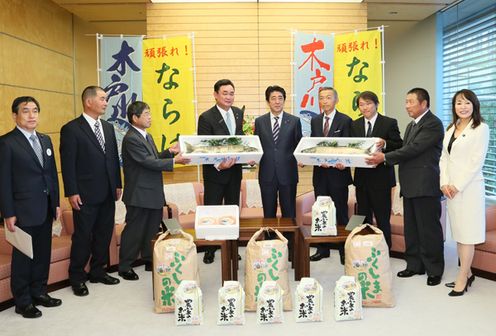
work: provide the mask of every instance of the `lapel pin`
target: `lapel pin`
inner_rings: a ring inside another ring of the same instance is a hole
[[[52,152],[50,148],[47,148],[46,151],[47,156],[51,156],[52,154]]]

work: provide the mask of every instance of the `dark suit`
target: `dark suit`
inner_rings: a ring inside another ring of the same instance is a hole
[[[69,269],[69,274],[71,285],[80,284],[88,279],[84,269],[91,255],[90,268],[90,276],[97,278],[105,274],[104,268],[108,262],[109,245],[113,231],[115,210],[116,189],[121,187],[119,160],[116,140],[113,127],[110,123],[101,120],[105,143],[105,153],[102,149],[92,129],[82,115],[62,126],[60,137],[60,148],[62,172],[66,197],[79,194],[83,204],[80,210],[73,209],[74,231],[72,238],[71,257]]]
[[[238,164],[234,164],[231,168],[219,171],[212,165],[202,165],[204,184],[204,205],[239,205],[240,190],[242,175],[242,166]],[[201,114],[198,120],[198,135],[229,135],[229,130],[217,106],[213,107]],[[243,123],[243,111],[233,106],[232,109],[234,115],[236,128],[235,135],[243,135],[242,125]]]
[[[444,132],[442,122],[429,110],[414,127],[411,122],[406,128],[403,146],[399,149],[385,154],[385,160],[388,165],[399,164],[399,178],[404,206],[404,230],[406,247],[405,256],[407,263],[407,269],[416,272],[426,271],[429,276],[442,276],[444,269],[443,240],[442,228],[440,222],[441,209],[440,204],[440,178],[439,161],[441,153],[443,136]]]
[[[356,168],[354,175],[354,184],[356,188],[357,208],[358,214],[366,216],[366,223],[371,223],[374,215],[377,225],[382,231],[389,247],[391,247],[391,227],[390,223],[391,207],[391,190],[396,184],[394,167],[381,164],[374,168]],[[371,136],[382,138],[386,143],[384,151],[387,153],[402,147],[402,141],[396,119],[395,119],[378,114],[372,130]],[[351,137],[364,137],[366,133],[364,116],[352,122],[351,129]]]
[[[330,196],[335,206],[336,212],[336,224],[341,225],[346,225],[349,219],[348,214],[348,187],[352,182],[350,167],[341,170],[332,167],[328,168],[323,168],[318,166],[314,166],[312,179],[313,183],[315,198],[319,196]],[[349,137],[352,119],[348,116],[336,110],[335,115],[329,128],[327,137]],[[325,121],[324,116],[326,114],[322,113],[312,118],[311,123],[311,137],[324,137],[323,130]],[[324,256],[329,254],[329,247],[336,245],[334,244],[319,244],[317,252]],[[338,244],[338,246],[342,260],[344,260],[344,244]]]
[[[320,196],[330,196],[334,203],[336,210],[336,216],[337,224],[345,226],[348,222],[348,185],[352,184],[351,172],[349,167],[342,170],[334,168],[323,168],[318,166],[314,166],[313,173],[313,182],[315,197]],[[334,118],[329,128],[328,137],[349,137],[352,119],[348,116],[340,112],[336,111]],[[311,119],[311,137],[324,137],[323,131],[324,121],[324,115],[323,113]]]
[[[264,218],[275,218],[277,209],[277,195],[279,192],[279,199],[282,213],[282,217],[295,218],[296,189],[298,181],[298,169],[297,162],[293,154],[302,136],[301,123],[299,118],[284,112],[282,114],[282,122],[280,121],[280,129],[277,143],[274,142],[271,120],[271,114],[268,113],[255,119],[255,135],[259,135],[264,153],[260,162],[258,176],[261,192],[264,214]]]
[[[4,218],[17,217],[15,225],[30,234],[32,238],[34,260],[32,260],[14,247],[11,266],[11,289],[17,307],[24,307],[32,303],[32,297],[36,297],[46,294],[51,254],[51,245],[52,223],[56,215],[56,209],[59,205],[59,187],[52,143],[49,136],[37,132],[43,155],[43,167],[38,159],[30,142],[20,130],[16,128],[0,138],[0,210]]]
[[[126,206],[126,225],[122,234],[121,239],[119,271],[124,272],[130,270],[132,262],[137,258],[139,252],[141,252],[141,257],[144,261],[151,262],[152,258],[150,242],[158,232],[162,216],[162,209],[165,204],[162,171],[173,171],[173,154],[168,151],[158,153],[151,136],[147,134],[148,140],[131,125],[123,140],[122,145],[123,169],[125,186],[122,199]]]

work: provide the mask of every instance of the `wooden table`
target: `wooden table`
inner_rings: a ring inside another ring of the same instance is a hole
[[[263,227],[268,227],[276,229],[280,232],[288,234],[291,236],[288,240],[289,255],[293,264],[293,268],[298,269],[298,255],[300,238],[299,237],[299,227],[294,219],[288,218],[257,218],[253,219],[240,219],[240,232],[239,239],[231,241],[232,276],[233,281],[238,279],[238,245],[246,245],[253,234]],[[295,279],[296,277],[296,271],[295,273]]]
[[[337,228],[337,236],[311,236],[311,226],[300,226],[300,243],[299,245],[300,249],[298,254],[299,260],[296,265],[298,266],[295,270],[295,280],[299,281],[303,277],[310,277],[310,254],[309,250],[311,245],[323,243],[341,243],[345,242],[350,232],[345,229],[345,226],[339,225]]]
[[[186,229],[185,232],[193,236],[194,242],[197,247],[208,246],[215,246],[220,248],[221,252],[221,287],[224,281],[232,280],[232,263],[231,259],[232,251],[231,240],[215,240],[197,239],[195,233],[195,229]],[[155,241],[156,240],[152,240],[152,252]],[[201,262],[201,258],[198,258],[198,262]],[[170,235],[169,237],[174,237],[174,235]]]

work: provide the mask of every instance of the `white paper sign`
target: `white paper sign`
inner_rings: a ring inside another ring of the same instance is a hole
[[[10,232],[5,226],[5,232],[6,240],[24,254],[33,260],[33,254],[32,237],[27,233],[15,225],[15,232]]]

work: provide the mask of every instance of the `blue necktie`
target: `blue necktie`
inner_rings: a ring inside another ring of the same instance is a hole
[[[225,119],[229,132],[230,135],[234,135],[233,129],[232,126],[231,117],[231,113],[229,112],[227,112],[226,117],[226,121]]]

